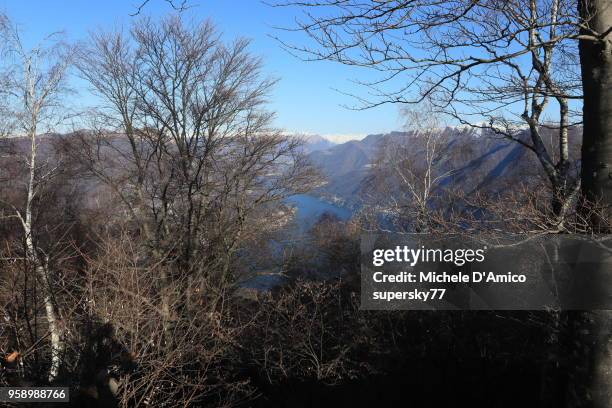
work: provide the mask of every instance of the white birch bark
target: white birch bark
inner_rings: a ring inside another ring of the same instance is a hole
[[[45,182],[54,173],[39,164],[38,147],[38,133],[43,126],[51,129],[51,124],[60,121],[59,116],[55,109],[58,105],[58,96],[62,93],[64,80],[71,56],[63,51],[67,49],[61,42],[53,40],[52,35],[44,40],[51,45],[25,49],[21,41],[19,31],[5,16],[0,15],[0,39],[7,50],[7,64],[2,66],[4,81],[1,91],[5,107],[11,111],[15,121],[10,132],[25,135],[30,141],[29,151],[24,154],[26,173],[25,187],[26,195],[24,207],[14,209],[22,227],[25,247],[25,257],[38,282],[42,284],[44,312],[46,319],[51,352],[48,376],[49,383],[56,380],[60,369],[63,344],[59,316],[54,299],[54,283],[49,270],[48,256],[37,247],[34,219],[37,205],[36,198]]]

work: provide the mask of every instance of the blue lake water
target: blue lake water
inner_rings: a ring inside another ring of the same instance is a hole
[[[287,203],[296,208],[295,223],[298,235],[306,233],[319,219],[323,214],[327,213],[331,214],[344,221],[349,219],[353,215],[351,211],[345,208],[328,203],[316,197],[303,194],[292,196],[286,199]],[[286,278],[276,271],[263,269],[257,275],[250,278],[241,284],[241,287],[246,288],[260,290],[269,290],[275,286],[282,285]],[[273,253],[282,254],[284,247],[290,241],[276,241],[274,240],[269,243],[274,250]]]

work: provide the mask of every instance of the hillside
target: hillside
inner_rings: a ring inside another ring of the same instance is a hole
[[[515,142],[474,130],[451,128],[447,128],[442,131],[444,142],[440,149],[440,156],[435,165],[441,173],[450,172],[440,183],[441,188],[459,189],[466,193],[472,193],[476,191],[498,192],[520,183],[528,183],[544,176],[539,164],[532,152]],[[309,159],[323,171],[327,178],[327,183],[313,193],[325,199],[352,209],[359,208],[363,201],[364,190],[370,182],[375,164],[382,156],[382,148],[393,149],[402,146],[406,152],[408,160],[418,163],[423,161],[424,152],[417,148],[411,149],[409,145],[414,134],[407,132],[393,132],[386,134],[375,134],[358,141],[354,140],[323,150],[314,151],[309,154]],[[580,144],[580,136],[576,133],[570,138],[573,157],[577,157],[577,150]],[[525,132],[519,137],[528,142],[528,136]],[[379,165],[386,165],[383,161]]]

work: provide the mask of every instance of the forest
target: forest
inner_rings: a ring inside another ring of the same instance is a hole
[[[129,27],[95,29],[77,42],[50,31],[35,47],[26,43],[22,26],[0,11],[0,387],[69,387],[70,403],[31,403],[35,406],[113,407],[357,407],[361,406],[612,407],[612,315],[606,310],[497,311],[379,311],[360,308],[360,242],[364,233],[451,234],[468,237],[495,235],[606,235],[612,229],[612,2],[608,0],[365,0],[273,1],[265,7],[286,9],[296,17],[270,33],[277,45],[306,65],[321,61],[358,68],[378,76],[357,82],[348,92],[357,112],[391,104],[399,108],[404,129],[335,145],[278,128],[270,103],[278,79],[267,73],[265,59],[253,52],[251,40],[224,35],[211,19],[193,17],[189,1],[158,0],[166,15],[152,18],[147,13],[154,0],[135,5]],[[306,195],[342,209],[342,217],[324,210],[299,222],[301,208],[291,201]],[[95,106],[84,106],[76,89],[84,83]]]

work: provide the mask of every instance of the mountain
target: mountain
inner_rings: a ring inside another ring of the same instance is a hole
[[[516,185],[541,179],[544,175],[535,154],[516,142],[477,130],[456,128],[449,128],[439,131],[442,142],[440,153],[435,165],[442,174],[448,173],[440,183],[440,187],[459,189],[468,194],[478,191],[499,192]],[[312,193],[329,201],[354,209],[361,206],[366,185],[372,182],[373,169],[378,159],[378,166],[385,166],[381,149],[401,149],[406,159],[418,165],[424,162],[425,151],[416,144],[413,132],[392,132],[387,134],[375,134],[358,141],[354,140],[322,150],[313,151],[308,155],[311,162],[320,168],[327,177],[327,183]],[[570,137],[570,146],[574,157],[579,157],[580,135],[575,132]],[[517,136],[529,144],[529,135],[525,131]],[[546,140],[554,140],[554,132]],[[550,152],[556,152],[555,147],[551,145]]]
[[[320,195],[343,204],[356,198],[361,182],[368,174],[368,168],[372,161],[375,155],[375,149],[360,141],[350,141],[325,150],[316,151],[310,154],[309,158],[313,164],[321,169],[327,179],[327,184],[316,191],[315,194]]]
[[[304,142],[304,151],[307,153],[311,153],[316,151],[323,150],[333,147],[336,144],[329,140],[319,135],[302,135],[301,137]]]

